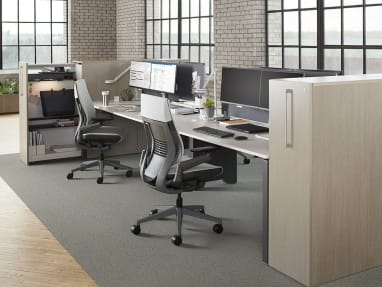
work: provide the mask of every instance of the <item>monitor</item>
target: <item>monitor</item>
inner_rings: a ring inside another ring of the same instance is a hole
[[[261,70],[256,68],[249,69],[239,68],[223,67],[222,70],[221,93],[221,101],[225,103],[229,103],[248,106],[255,107],[259,107],[259,97],[261,73]]]
[[[44,117],[60,116],[73,116],[75,113],[75,108],[74,89],[61,89],[63,90],[55,91],[51,90],[47,91],[40,91],[41,104],[42,108],[42,112]]]
[[[274,79],[291,78],[302,77],[305,75],[301,72],[298,72],[278,70],[264,69],[261,72],[261,85],[259,95],[259,107],[265,109],[269,109],[269,80]]]
[[[177,64],[176,81],[176,95],[178,99],[194,101],[193,88],[193,69],[192,65],[184,63],[179,63],[181,64]]]
[[[176,74],[176,64],[172,63],[153,62],[151,65],[151,74],[150,89],[156,91],[172,94],[176,93],[175,92]]]
[[[130,67],[130,77],[129,86],[138,88],[147,89],[150,87],[151,73],[151,63],[149,62],[136,62],[132,61]]]

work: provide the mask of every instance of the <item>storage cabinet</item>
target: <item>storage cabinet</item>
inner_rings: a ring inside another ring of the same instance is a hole
[[[380,146],[382,139],[382,94],[382,75],[362,75],[356,76],[270,80],[270,158],[269,181],[269,265],[308,286],[316,286],[382,264],[382,179],[382,150]]]
[[[57,66],[75,71],[75,65],[70,64],[54,65],[43,65],[45,66],[33,65],[30,66],[26,63],[20,63],[19,76],[19,88],[20,92],[19,97],[20,123],[20,155],[23,162],[27,164],[39,161],[80,156],[81,152],[75,143],[74,137],[76,126],[64,126],[76,119],[73,117],[44,117],[42,111],[40,95],[40,91],[48,91],[52,90],[56,91],[64,89],[74,89],[74,79],[64,79],[56,80],[52,79],[40,80],[31,80],[31,78],[36,78],[38,73],[47,67],[53,69]]]

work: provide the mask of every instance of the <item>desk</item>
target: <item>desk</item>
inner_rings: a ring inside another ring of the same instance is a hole
[[[218,138],[196,132],[192,129],[201,126],[207,126],[218,129],[225,130],[227,129],[218,123],[211,121],[204,121],[199,118],[199,114],[187,115],[179,115],[175,114],[173,117],[174,123],[178,131],[181,135],[222,147],[227,149],[252,155],[262,159],[263,187],[263,261],[268,262],[268,188],[269,177],[268,174],[269,168],[268,164],[269,158],[269,141],[262,137],[261,138],[253,134],[248,134],[239,132],[235,132],[235,135],[244,135],[248,137],[248,140],[239,141],[232,138]],[[95,102],[94,104],[97,110],[103,111],[135,122],[143,122],[139,112],[128,111],[121,109],[121,106],[129,104],[133,104],[133,102],[123,102],[105,107],[99,102]]]

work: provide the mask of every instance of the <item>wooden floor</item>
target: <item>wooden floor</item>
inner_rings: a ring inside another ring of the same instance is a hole
[[[1,136],[0,149],[0,155],[2,154],[19,153],[19,114],[0,114],[0,132]]]
[[[0,176],[0,286],[5,287],[79,287],[83,286],[92,287],[97,285],[38,219],[17,196]]]

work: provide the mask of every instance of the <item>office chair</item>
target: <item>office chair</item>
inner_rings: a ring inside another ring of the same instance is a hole
[[[223,171],[222,167],[212,165],[207,163],[211,158],[210,154],[206,153],[191,159],[184,158],[183,153],[184,151],[182,141],[174,125],[170,111],[168,100],[165,98],[143,94],[141,95],[141,113],[144,123],[144,127],[147,140],[147,145],[146,149],[142,151],[140,163],[140,173],[142,180],[152,188],[164,193],[177,195],[176,206],[161,206],[151,211],[150,215],[139,220],[130,228],[133,234],[138,235],[141,231],[140,225],[146,222],[166,217],[172,215],[176,215],[177,223],[177,234],[171,238],[173,244],[178,246],[182,244],[182,221],[183,215],[187,215],[198,218],[214,222],[213,231],[218,234],[223,232],[222,220],[204,213],[204,206],[200,205],[187,206],[183,205],[182,192],[190,192],[204,187],[205,182],[220,179]],[[204,146],[202,149],[207,150]]]
[[[74,172],[79,171],[83,171],[92,167],[98,166],[100,175],[97,179],[97,184],[102,184],[104,175],[104,166],[111,166],[115,169],[120,170],[126,170],[126,177],[132,177],[132,170],[130,167],[120,164],[120,162],[116,160],[106,160],[104,157],[104,151],[111,149],[111,146],[121,141],[124,137],[121,130],[115,127],[103,125],[103,121],[113,119],[111,118],[97,118],[95,109],[87,88],[84,78],[76,81],[74,86],[76,105],[79,116],[79,123],[75,135],[76,143],[80,145],[83,151],[95,150],[99,152],[99,158],[95,160],[84,162],[78,167],[71,170],[71,172],[67,174],[67,179],[73,179]]]

